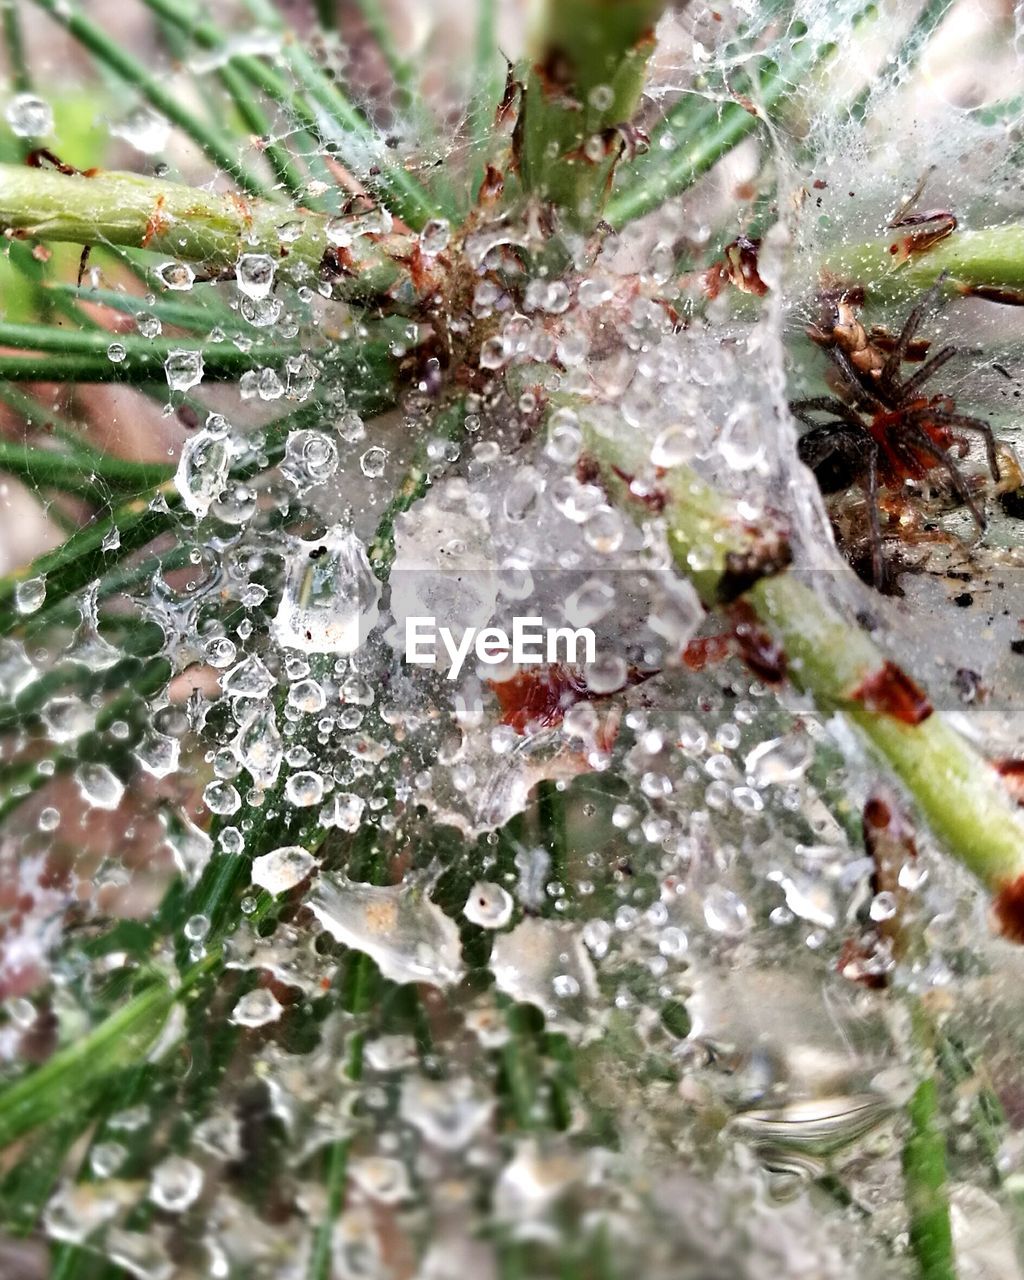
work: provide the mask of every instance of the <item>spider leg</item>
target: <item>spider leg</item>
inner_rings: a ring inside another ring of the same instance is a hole
[[[822,425],[809,415],[813,412],[828,412],[853,427],[863,430],[863,426],[854,409],[833,397],[814,397],[790,402],[789,408],[795,418],[814,429]]]
[[[888,407],[863,380],[844,351],[835,345],[828,349],[828,353],[840,370],[859,407],[874,412]]]
[[[928,291],[917,306],[912,309],[907,318],[892,350],[887,357],[879,378],[879,385],[887,391],[899,394],[898,380],[900,368],[906,359],[907,348],[914,337],[926,313],[930,309],[941,289],[946,274],[942,274]]]
[[[887,571],[883,554],[883,547],[879,513],[878,474],[878,461],[879,449],[875,440],[868,436],[866,482],[868,505],[869,533],[871,546],[873,584],[880,590],[886,585]]]
[[[901,401],[906,402],[913,398],[918,389],[936,372],[952,358],[957,354],[957,348],[949,346],[942,349],[932,357],[899,387]]]
[[[970,493],[959,469],[946,452],[934,443],[913,416],[909,415],[902,425],[903,433],[915,447],[926,453],[945,469],[955,492],[963,504],[968,508],[980,531],[984,532],[987,526],[986,518]]]
[[[991,426],[982,420],[971,417],[942,410],[921,411],[920,417],[939,424],[978,432],[984,439],[988,464],[993,480],[999,482],[1001,475],[995,445],[995,439]],[[915,413],[908,416],[916,420],[919,415]]]

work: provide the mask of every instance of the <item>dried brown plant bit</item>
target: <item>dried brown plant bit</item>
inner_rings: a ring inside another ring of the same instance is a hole
[[[785,679],[787,672],[787,662],[785,652],[781,644],[760,624],[754,611],[749,605],[741,601],[731,607],[730,611],[734,624],[734,634],[739,656],[752,673],[767,684],[779,684]]]
[[[718,602],[722,604],[731,604],[762,579],[774,576],[788,567],[792,561],[792,550],[788,539],[778,531],[769,533],[755,533],[750,545],[742,550],[729,552],[726,556],[724,569],[719,579],[716,590]]]
[[[888,224],[891,229],[906,227],[919,228],[900,238],[891,244],[889,249],[898,266],[912,257],[928,250],[951,234],[957,227],[957,219],[951,212],[944,210],[935,210],[907,216],[899,221]]]
[[[965,296],[976,297],[1003,305],[1016,306],[1024,306],[1024,289],[992,285],[957,283],[956,287],[958,292]]]
[[[882,667],[865,678],[848,696],[850,701],[859,702],[870,712],[886,715],[910,726],[919,725],[933,713],[933,707],[926,693],[897,665],[887,660]]]
[[[899,889],[900,872],[906,864],[916,862],[918,855],[915,828],[897,796],[876,789],[867,799],[862,816],[865,848],[874,863],[872,886],[876,894],[882,892],[896,893]]]
[[[836,970],[841,976],[870,990],[883,990],[888,986],[892,959],[879,949],[880,938],[873,929],[857,937],[849,937],[843,942],[836,964]]]
[[[993,762],[996,769],[1002,778],[1010,795],[1020,805],[1024,806],[1024,758],[1004,758]]]
[[[520,670],[508,680],[487,682],[498,700],[502,722],[523,736],[531,730],[556,727],[571,707],[582,701],[599,701],[613,695],[609,693],[596,693],[591,690],[582,671],[561,662],[530,670]],[[642,683],[658,673],[631,667],[627,669],[624,688]]]
[[[29,167],[38,168],[52,167],[65,176],[79,176],[92,179],[102,171],[97,166],[82,170],[64,162],[50,149],[44,147],[34,149],[27,154],[26,163]]]
[[[640,492],[634,487],[635,477],[617,466],[613,465],[611,469],[616,476],[627,488],[630,498],[641,503],[655,514],[661,514],[664,510],[667,503],[667,495],[659,490]]]
[[[928,177],[926,172],[911,194],[887,223],[888,229],[916,228],[889,247],[899,266],[912,256],[924,252],[951,234],[957,228],[957,219],[949,209],[914,210],[923,193]]]
[[[504,174],[496,166],[488,164],[477,195],[477,202],[480,207],[487,208],[493,208],[500,200],[504,191]]]
[[[1019,943],[1024,943],[1024,874],[1004,883],[993,900],[992,909],[999,931],[1008,940]]]
[[[718,296],[726,280],[741,291],[756,296],[765,296],[769,290],[759,273],[759,261],[760,239],[741,236],[725,247],[722,260],[712,265],[705,275],[704,287],[708,297],[713,299]]]
[[[729,627],[727,631],[689,641],[680,656],[681,663],[692,671],[701,671],[710,666],[716,665],[730,656],[737,656],[757,678],[768,684],[779,684],[785,679],[787,672],[786,656],[782,647],[760,623],[755,612],[746,602],[739,601],[728,609]]]

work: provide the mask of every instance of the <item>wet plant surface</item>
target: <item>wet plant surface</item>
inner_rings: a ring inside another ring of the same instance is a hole
[[[0,500],[0,1274],[26,1280],[443,1280],[458,1277],[1018,1277],[1022,1244],[1021,973],[1024,907],[1020,408],[1024,287],[1019,16],[983,3],[668,5],[661,0],[550,0],[525,23],[516,5],[220,4],[141,0],[125,9],[20,0],[3,9],[5,87],[0,145]],[[450,637],[512,631],[518,617],[562,638],[516,665],[496,641],[410,662],[408,628],[426,618]]]

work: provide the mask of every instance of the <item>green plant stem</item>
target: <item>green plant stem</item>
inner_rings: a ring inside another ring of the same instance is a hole
[[[851,624],[790,571],[760,580],[744,597],[781,640],[793,684],[813,695],[822,714],[840,713],[852,722],[883,764],[902,782],[938,839],[993,892],[1024,875],[1024,819],[989,764],[936,713],[913,726],[865,705],[855,694],[866,678],[882,671],[886,657],[866,633]],[[660,483],[666,498],[664,517],[675,564],[692,580],[706,606],[714,608],[728,552],[742,548],[746,537],[728,502],[686,467],[677,467]],[[632,497],[620,474],[635,474],[647,464],[643,445],[624,433],[614,440],[593,430],[588,438],[610,494],[638,520],[649,514],[642,502]]]
[[[2,0],[1,16],[4,42],[12,88],[18,94],[31,90],[32,81],[26,61],[20,14],[18,8],[18,0]]]
[[[128,85],[135,89],[157,110],[194,140],[212,162],[229,175],[252,196],[270,198],[270,189],[256,174],[238,161],[238,145],[236,140],[205,123],[183,106],[179,97],[168,89],[139,62],[128,53],[125,47],[79,11],[73,9],[62,0],[33,0],[36,4],[58,22],[102,64],[107,67]]]
[[[355,0],[368,29],[386,62],[395,87],[399,91],[398,100],[403,109],[408,109],[414,98],[414,69],[411,63],[400,54],[391,31],[390,23],[379,0]]]
[[[215,951],[188,972],[175,990],[164,979],[156,980],[87,1034],[56,1053],[44,1064],[0,1091],[0,1149],[68,1107],[82,1106],[107,1075],[144,1054],[155,1042],[174,1003],[183,998],[220,957]]]
[[[859,122],[866,117],[871,100],[898,83],[904,83],[908,80],[932,37],[953,5],[954,0],[926,0],[902,43],[901,47],[890,55],[880,73],[870,86],[860,92],[850,109],[851,116]]]
[[[299,199],[306,185],[306,177],[286,147],[274,140],[274,129],[266,114],[254,99],[244,75],[229,62],[219,69],[220,80],[230,95],[245,125],[256,137],[266,140],[264,153],[277,179],[292,198]]]
[[[20,569],[0,579],[0,635],[8,633],[27,620],[19,614],[13,603],[19,583],[34,577],[46,577],[48,603],[56,604],[102,575],[130,553],[144,546],[165,531],[171,522],[173,509],[180,505],[180,498],[171,481],[156,489],[115,509],[107,518],[89,524],[52,551],[46,553]],[[103,542],[114,529],[120,536],[119,546],[104,551]],[[163,498],[163,503],[154,503],[156,497]]]
[[[756,128],[763,115],[778,107],[791,89],[793,68],[787,68],[787,75],[773,64],[767,64],[761,73],[757,90],[758,114],[753,114],[737,102],[714,103],[695,114],[674,147],[666,152],[651,152],[633,166],[620,170],[618,188],[607,203],[603,219],[616,229],[661,207],[666,201],[688,189],[723,157]]]
[[[930,286],[945,272],[944,290],[949,296],[981,290],[1003,290],[1019,294],[1024,301],[1024,223],[1007,223],[999,226],[975,230],[958,230],[928,249],[898,263],[890,248],[900,233],[893,232],[884,240],[854,244],[822,256],[809,267],[816,277],[852,281],[865,288],[872,296],[901,299],[918,293]]]
[[[146,338],[132,334],[113,334],[105,330],[67,329],[55,326],[0,322],[0,345],[55,355],[97,356],[109,360],[109,348],[115,344],[125,351],[124,361],[109,361],[151,375],[162,374],[167,357],[174,351],[194,351],[200,353],[210,368],[220,370],[226,377],[237,377],[240,373],[263,364],[279,364],[283,359],[303,351],[301,346],[286,347],[279,344],[252,347],[243,352],[234,343],[201,341],[181,338]]]
[[[387,148],[385,140],[308,53],[304,44],[285,26],[270,0],[244,0],[257,21],[282,35],[282,58],[296,78],[314,109],[313,114],[318,134],[338,147],[340,157],[358,178],[414,230],[420,230],[430,219],[454,216],[454,211],[439,200],[413,177]]]
[[[478,10],[470,104],[470,123],[473,157],[473,163],[470,173],[469,200],[473,201],[479,188],[493,138],[495,113],[502,96],[503,78],[497,40],[496,0],[478,0]]]
[[[204,288],[197,294],[195,303],[178,302],[166,294],[149,303],[146,297],[116,289],[93,288],[70,283],[57,283],[47,286],[46,293],[56,296],[72,296],[80,302],[99,304],[129,316],[151,315],[174,327],[208,332],[216,326],[226,331],[252,337],[252,328],[220,301],[213,288]]]
[[[911,1011],[917,1051],[927,1062],[927,1072],[916,1088],[907,1109],[909,1132],[903,1147],[902,1159],[905,1191],[910,1221],[910,1247],[917,1261],[921,1280],[956,1280],[957,1272],[951,1227],[947,1186],[946,1142],[932,1050],[934,1031],[927,1017],[918,1006]]]
[[[0,440],[0,470],[16,476],[31,486],[56,488],[66,492],[84,495],[97,502],[109,502],[112,489],[137,493],[163,483],[171,477],[174,469],[162,464],[137,463],[106,455],[101,462],[91,455],[87,458]]]
[[[295,284],[317,284],[328,243],[326,215],[300,209],[284,211],[279,204],[242,199],[128,173],[103,172],[90,179],[5,163],[0,166],[0,228],[28,237],[87,245],[107,243],[145,249],[191,264],[202,275],[214,278],[233,275],[241,253],[267,254],[275,260],[277,278]],[[400,271],[388,253],[403,255],[408,245],[402,236],[384,239],[371,249],[357,245],[351,271],[337,283],[338,295],[352,299],[379,294],[395,283]]]
[[[525,190],[560,207],[570,224],[589,230],[600,218],[608,187],[623,144],[621,136],[609,131],[633,118],[644,86],[647,63],[654,46],[653,30],[667,0],[544,0],[537,7],[529,41],[530,66],[523,104],[521,174]],[[593,157],[585,150],[591,143],[599,149]],[[554,69],[565,68],[564,77]]]

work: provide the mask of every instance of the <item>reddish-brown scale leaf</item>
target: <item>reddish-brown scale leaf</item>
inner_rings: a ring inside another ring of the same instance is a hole
[[[740,657],[755,676],[769,684],[777,684],[784,680],[787,672],[787,661],[783,647],[759,622],[751,606],[742,601],[732,606],[730,611],[735,623],[734,632]]]
[[[728,634],[721,634],[691,640],[682,652],[681,659],[684,665],[692,671],[702,671],[709,665],[713,665],[724,660],[732,650],[732,637]]]
[[[626,485],[630,498],[641,503],[656,514],[662,514],[667,502],[667,497],[662,491],[653,491],[649,493],[637,493],[633,487],[634,477],[617,466],[613,465],[610,470]]]
[[[1019,943],[1024,943],[1024,874],[1004,884],[995,896],[993,903],[993,911],[1001,934],[1009,940]]]
[[[488,682],[498,700],[502,722],[512,727],[520,734],[525,734],[529,726],[545,728],[559,724],[570,707],[591,695],[580,673],[562,664],[555,664],[541,669],[518,672],[508,680]]]
[[[580,670],[558,663],[531,670],[521,670],[506,681],[487,681],[499,703],[502,723],[509,725],[522,735],[531,729],[556,727],[570,708],[581,701],[599,701],[613,695],[592,692]],[[624,688],[642,683],[657,673],[629,667]]]
[[[1003,779],[1007,789],[1011,795],[1018,804],[1024,805],[1024,758],[1006,758],[994,762],[995,768]]]
[[[933,707],[925,692],[897,665],[887,660],[882,667],[865,678],[848,696],[849,700],[862,703],[867,710],[889,716],[905,724],[913,726],[921,723],[933,713]]]

